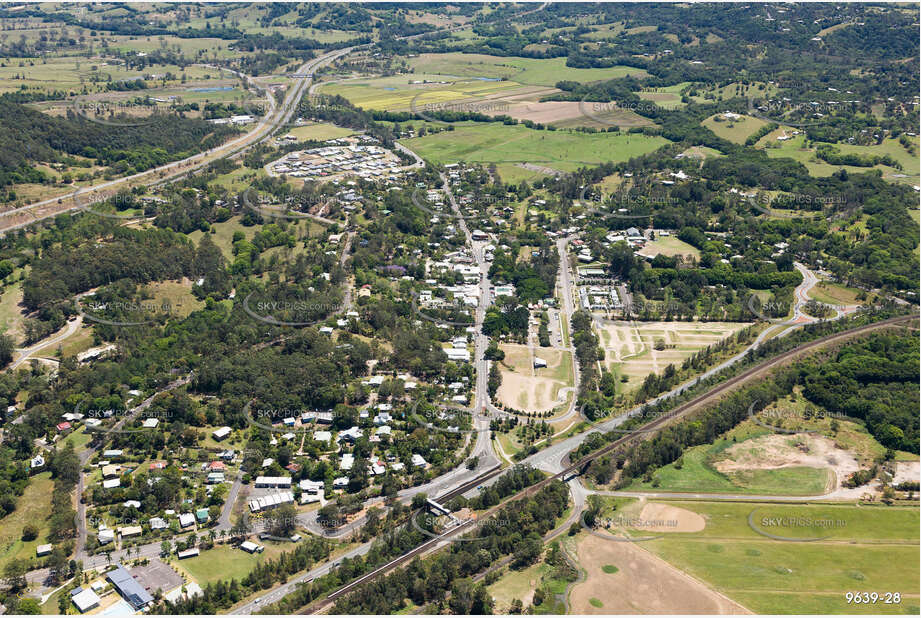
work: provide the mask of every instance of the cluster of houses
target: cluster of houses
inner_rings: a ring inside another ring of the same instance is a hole
[[[291,153],[269,165],[269,170],[275,175],[285,174],[293,177],[310,179],[325,178],[347,174],[353,174],[366,179],[395,179],[402,173],[400,159],[392,152],[379,146],[358,144],[356,140],[339,139],[326,141],[330,145]]]

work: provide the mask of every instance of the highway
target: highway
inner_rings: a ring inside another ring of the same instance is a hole
[[[312,72],[357,48],[351,47],[330,52],[307,62],[297,72],[303,75],[288,91],[280,108],[271,93],[265,93],[269,109],[266,114],[249,133],[207,151],[142,172],[102,183],[93,187],[82,188],[67,194],[50,198],[0,213],[0,235],[61,213],[85,207],[89,203],[102,201],[104,196],[113,194],[123,187],[140,185],[155,186],[175,181],[201,169],[219,159],[238,156],[251,147],[270,139],[275,129],[289,122],[296,110],[304,91],[312,81]],[[247,82],[254,84],[251,77],[238,74]]]

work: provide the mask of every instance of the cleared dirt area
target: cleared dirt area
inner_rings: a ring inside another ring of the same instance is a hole
[[[849,488],[842,487],[842,482],[852,473],[859,469],[859,463],[851,453],[838,447],[832,439],[812,434],[800,433],[791,435],[771,434],[751,439],[726,449],[725,453],[727,458],[714,464],[717,470],[730,476],[749,470],[759,469],[764,470],[803,466],[830,469],[835,476],[834,486],[828,489],[843,497],[858,499],[867,492],[867,487]]]
[[[566,351],[543,348],[530,349],[529,346],[505,344],[499,347],[506,353],[505,360],[499,364],[502,377],[502,383],[497,393],[497,400],[508,406],[522,411],[539,412],[550,410],[565,400],[565,393],[561,394],[560,390],[570,386],[571,366],[571,357]],[[534,358],[543,359],[548,365],[544,368],[534,368]]]
[[[635,322],[607,321],[598,326],[601,345],[605,352],[605,360],[608,370],[627,377],[629,388],[638,385],[650,373],[662,374],[669,364],[679,364],[699,350],[718,342],[747,326],[747,323],[701,322]]]
[[[706,527],[706,521],[702,516],[687,509],[666,504],[650,502],[644,505],[639,518],[643,523],[642,530],[652,532],[700,532]]]
[[[917,482],[921,479],[921,462],[917,461],[910,462],[900,462],[896,464],[896,470],[893,479],[893,483],[895,484],[912,481]]]
[[[511,101],[509,96],[503,98],[508,102],[504,109],[495,111],[492,115],[507,115],[520,120],[530,120],[537,123],[555,125],[566,128],[580,126],[600,128],[614,125],[627,128],[647,126],[654,126],[654,122],[629,110],[611,110],[595,111],[591,102],[560,101]]]
[[[588,535],[577,544],[579,562],[587,576],[585,581],[574,586],[570,594],[570,613],[577,614],[739,614],[750,613],[746,609],[641,548],[634,542],[606,542],[592,535]],[[619,569],[614,573],[607,573],[602,569],[606,565],[611,565]]]

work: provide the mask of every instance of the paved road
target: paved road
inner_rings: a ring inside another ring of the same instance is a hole
[[[88,557],[85,553],[85,548],[87,535],[86,518],[86,507],[81,498],[85,489],[83,468],[95,453],[104,447],[108,441],[105,434],[97,445],[89,447],[79,454],[81,469],[76,488],[77,518],[77,538],[75,548],[75,557],[85,561]],[[155,398],[161,393],[178,388],[187,384],[191,381],[192,373],[184,377],[173,381],[162,387],[135,407],[131,408],[125,416],[107,431],[112,432],[117,432],[128,422],[145,410],[149,408]],[[156,545],[159,552],[159,541]]]
[[[82,208],[75,200],[80,199],[83,203],[99,201],[105,190],[116,190],[123,186],[145,185],[154,186],[177,180],[220,159],[238,156],[251,147],[269,139],[276,128],[290,121],[305,90],[312,81],[312,74],[314,70],[357,48],[350,47],[325,54],[304,64],[297,72],[306,75],[297,81],[287,94],[279,109],[273,95],[266,94],[269,110],[252,131],[217,147],[165,165],[132,175],[102,183],[93,187],[81,188],[71,193],[51,198],[0,213],[0,235],[9,231],[30,225],[37,221],[52,217],[64,212]],[[30,215],[30,219],[23,221],[16,215]],[[250,77],[241,75],[251,84],[256,85]]]
[[[695,386],[699,381],[707,379],[744,360],[749,352],[758,348],[765,341],[773,336],[783,337],[807,324],[818,320],[802,313],[801,309],[808,298],[806,292],[815,284],[816,280],[804,265],[796,263],[796,267],[804,274],[804,280],[795,290],[795,300],[794,315],[789,320],[771,325],[761,333],[752,343],[739,353],[688,381],[616,417],[597,424],[587,431],[552,445],[524,460],[524,462],[549,472],[556,473],[566,468],[563,462],[567,455],[579,445],[589,434],[601,431],[608,431],[617,427],[625,422],[631,417],[641,414],[645,406],[654,404],[676,396]],[[777,334],[782,328],[787,330]]]
[[[69,320],[61,332],[48,339],[43,340],[29,347],[17,349],[16,351],[22,355],[8,366],[7,371],[15,371],[19,366],[27,361],[36,353],[46,348],[54,346],[71,336],[79,330],[83,322],[83,316],[79,315]]]

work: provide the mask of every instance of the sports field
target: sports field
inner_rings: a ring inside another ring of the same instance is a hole
[[[591,134],[563,131],[540,131],[529,129],[521,125],[503,125],[479,123],[458,123],[455,130],[401,141],[404,145],[428,160],[443,164],[460,161],[490,163],[542,163],[562,171],[574,171],[580,167],[609,161],[620,162],[652,151],[668,143],[665,138],[633,134],[613,134],[607,133]]]

